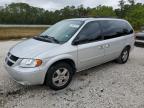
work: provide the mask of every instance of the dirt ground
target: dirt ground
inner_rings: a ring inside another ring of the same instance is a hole
[[[144,108],[144,48],[135,47],[135,49],[131,52],[129,61],[123,65],[117,64],[114,62],[110,62],[90,69],[82,72],[77,73],[74,77],[72,82],[66,89],[59,91],[55,91],[51,90],[47,87],[43,86],[23,86],[18,84],[11,79],[8,74],[4,68],[3,64],[4,62],[4,58],[8,50],[11,46],[15,44],[20,41],[4,41],[0,43],[0,98],[0,108]]]

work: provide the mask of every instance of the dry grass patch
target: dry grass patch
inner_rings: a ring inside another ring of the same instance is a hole
[[[37,35],[44,31],[46,28],[33,28],[21,27],[19,28],[0,28],[0,40],[17,39],[24,38],[29,38]]]

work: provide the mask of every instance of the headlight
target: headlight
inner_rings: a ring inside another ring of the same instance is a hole
[[[23,59],[20,64],[21,67],[30,68],[37,67],[41,65],[42,64],[42,60],[38,59]]]

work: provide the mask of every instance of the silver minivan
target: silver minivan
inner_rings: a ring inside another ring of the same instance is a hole
[[[126,63],[129,57],[129,53],[134,47],[135,38],[134,35],[134,31],[131,25],[126,21],[122,19],[106,18],[76,18],[74,19],[69,19],[61,21],[55,24],[39,35],[25,41],[19,43],[12,47],[8,52],[5,61],[5,65],[6,69],[9,73],[12,78],[19,83],[25,85],[29,85],[44,84],[48,86],[54,90],[59,90],[64,88],[71,82],[72,78],[75,73],[101,64],[110,61],[114,60],[118,63],[122,64]]]

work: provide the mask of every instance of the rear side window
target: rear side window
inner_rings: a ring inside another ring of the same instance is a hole
[[[84,26],[84,27],[80,32],[77,37],[79,39],[80,43],[80,44],[89,43],[90,42],[102,40],[101,31],[100,25],[99,22],[95,21],[91,22],[90,22]]]
[[[102,30],[102,35],[103,35],[105,40],[108,39],[116,38],[119,37],[131,34],[133,33],[133,29],[132,28],[127,22],[114,20],[107,20],[103,21],[100,21],[101,26]]]

